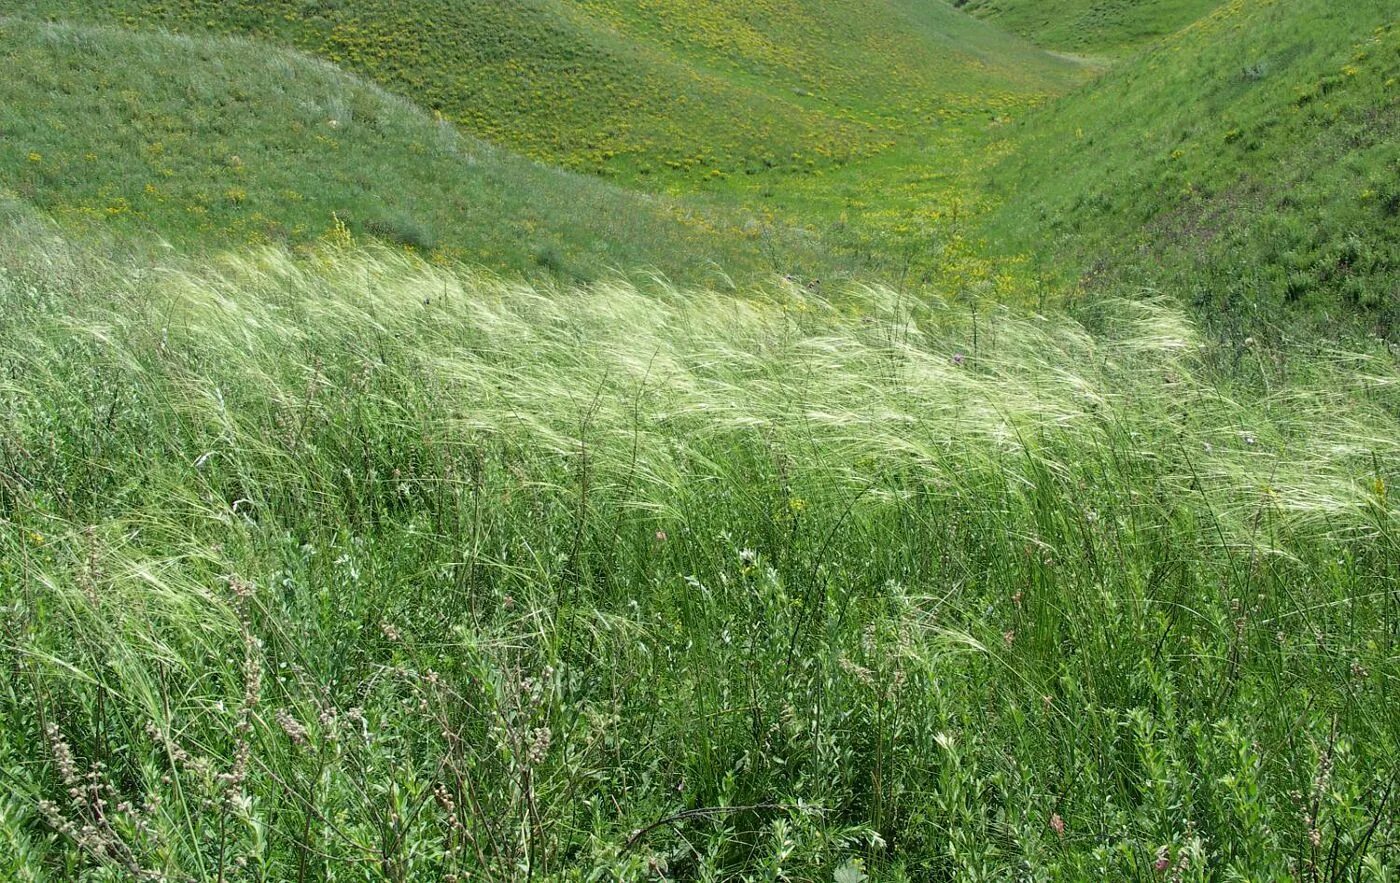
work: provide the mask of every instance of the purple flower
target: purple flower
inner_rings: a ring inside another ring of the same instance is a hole
[[[963,365],[966,357],[962,352],[957,352],[952,357],[952,361],[954,365],[959,366]]]

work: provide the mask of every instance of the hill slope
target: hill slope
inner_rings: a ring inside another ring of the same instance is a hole
[[[405,0],[310,4],[297,0],[95,0],[19,0],[20,13],[116,22],[134,27],[249,34],[296,47],[354,70],[485,138],[555,164],[647,182],[649,187],[693,187],[722,176],[802,173],[880,154],[901,136],[993,114],[1062,90],[1074,79],[1074,68],[935,0],[711,0],[634,3],[617,0],[462,0],[449,4]]]
[[[1145,285],[1180,295],[1204,308],[1213,321],[1255,326],[1306,314],[1331,327],[1353,313],[1370,329],[1400,329],[1400,102],[1400,31],[1395,27],[1392,2],[1365,0],[1340,5],[1322,0],[1235,0],[1080,90],[1009,128],[1005,159],[991,177],[1001,205],[986,229],[1005,251],[1036,251],[1042,264],[1101,284]]]
[[[353,230],[504,270],[550,270],[588,277],[609,269],[654,266],[681,279],[711,278],[715,265],[740,276],[802,266],[797,251],[785,251],[779,268],[765,258],[737,215],[688,208],[668,199],[637,195],[583,176],[552,170],[463,136],[397,99],[322,62],[245,40],[182,37],[101,27],[37,24],[0,18],[0,58],[8,74],[0,80],[0,183],[64,221],[122,231],[152,231],[180,246],[315,239],[341,219]],[[786,248],[770,235],[769,252]]]

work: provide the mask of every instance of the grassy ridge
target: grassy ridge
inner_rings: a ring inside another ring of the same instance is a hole
[[[1043,265],[1080,275],[1093,287],[1146,286],[1173,293],[1219,322],[1253,334],[1269,323],[1287,324],[1302,316],[1326,334],[1354,321],[1362,330],[1394,334],[1400,320],[1400,241],[1394,234],[1400,210],[1400,88],[1400,39],[1390,3],[1236,0],[1050,107],[1010,127],[1006,158],[991,177],[1003,195],[987,234],[1010,252],[1037,251]]]
[[[6,610],[0,700],[0,869],[16,879],[115,878],[154,870],[168,879],[594,879],[833,879],[1100,879],[1268,879],[1384,879],[1394,873],[1397,635],[1397,373],[1393,362],[1335,351],[1279,373],[1268,351],[1229,379],[1210,373],[1200,333],[1168,303],[1103,300],[1080,321],[1000,311],[975,315],[877,288],[818,296],[794,286],[736,295],[616,285],[543,289],[426,264],[400,252],[325,250],[303,260],[265,249],[204,266],[123,264],[72,249],[45,227],[11,223],[0,247],[0,603]]]
[[[238,39],[186,38],[97,27],[36,24],[0,19],[0,55],[9,74],[0,81],[0,183],[67,224],[127,234],[153,232],[182,248],[270,242],[307,243],[334,229],[337,217],[354,232],[496,269],[592,278],[611,270],[654,267],[679,279],[715,281],[722,270],[740,277],[823,264],[780,233],[763,232],[747,216],[629,193],[591,179],[551,170],[461,135],[401,101],[326,64],[289,52]]]
[[[1008,99],[1022,103],[1062,89],[1073,79],[1073,68],[932,0],[822,3],[800,0],[621,3],[610,0],[472,0],[449,4],[375,0],[351,5],[199,0],[101,0],[95,3],[23,0],[17,10],[26,14],[110,21],[133,26],[248,34],[297,47],[356,71],[487,139],[561,166],[645,182],[652,188],[697,186],[731,176],[804,174],[880,154],[904,134],[995,112]]]

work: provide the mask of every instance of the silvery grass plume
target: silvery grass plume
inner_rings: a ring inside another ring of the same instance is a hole
[[[962,361],[952,356],[968,348],[969,317],[937,301],[912,302],[889,289],[857,286],[826,298],[782,284],[744,296],[614,282],[573,289],[543,287],[425,263],[390,250],[340,256],[328,264],[301,261],[269,250],[224,258],[216,270],[172,271],[113,313],[80,316],[68,327],[128,366],[138,366],[139,329],[154,329],[186,352],[187,405],[215,437],[253,448],[266,443],[227,407],[226,390],[238,388],[281,410],[315,409],[356,394],[355,384],[368,374],[389,372],[423,400],[384,403],[389,419],[428,423],[443,445],[471,444],[484,433],[568,460],[586,450],[602,481],[627,482],[639,505],[664,505],[679,462],[735,435],[757,433],[791,456],[806,479],[824,487],[859,488],[886,471],[916,468],[937,486],[996,471],[1011,481],[1029,481],[1017,460],[1069,481],[1092,450],[1150,463],[1157,485],[1184,499],[1195,496],[1240,531],[1262,507],[1351,530],[1375,494],[1371,463],[1394,455],[1400,440],[1392,410],[1396,367],[1375,357],[1339,354],[1317,364],[1308,380],[1244,400],[1202,374],[1199,333],[1179,309],[1161,300],[1107,300],[1095,306],[1102,332],[1093,334],[1070,319],[998,310],[982,317],[979,350]]]

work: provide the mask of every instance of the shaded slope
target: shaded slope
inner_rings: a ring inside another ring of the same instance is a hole
[[[635,195],[589,178],[551,170],[475,141],[433,121],[406,103],[321,62],[243,40],[177,37],[120,30],[0,20],[0,58],[8,74],[0,80],[0,183],[66,223],[126,231],[152,231],[180,246],[205,247],[248,241],[308,242],[343,221],[354,231],[503,270],[544,269],[569,275],[593,276],[609,268],[654,266],[679,278],[710,278],[715,264],[735,273],[766,273],[802,262],[771,241],[765,258],[740,226],[716,212],[697,212],[665,199]]]
[[[1096,82],[1015,126],[1009,139],[1012,153],[995,175],[995,187],[1009,196],[988,228],[1005,250],[1036,249],[1045,263],[1103,280],[1143,284],[1180,294],[1224,321],[1249,325],[1283,319],[1280,303],[1329,324],[1353,312],[1370,328],[1395,328],[1400,290],[1400,137],[1400,33],[1392,24],[1393,4],[1374,0],[1338,5],[1322,0],[1235,0]]]

